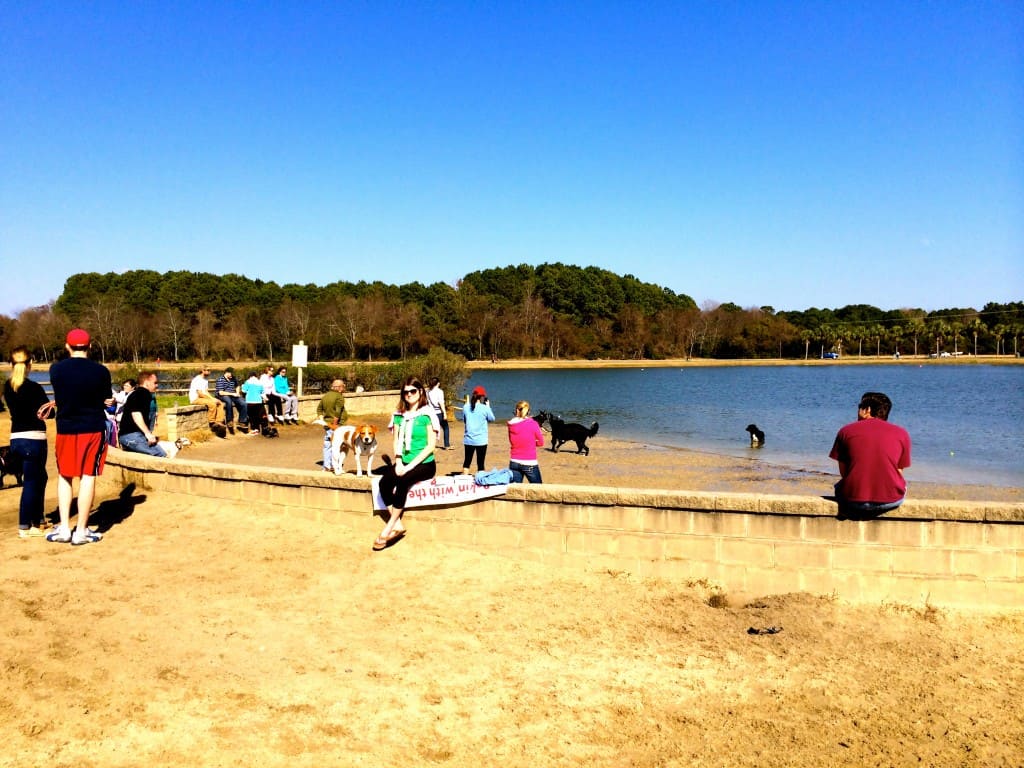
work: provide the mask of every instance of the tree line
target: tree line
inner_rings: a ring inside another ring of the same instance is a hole
[[[198,359],[289,359],[292,344],[305,341],[312,360],[400,360],[438,347],[468,359],[507,358],[593,359],[736,358],[804,358],[832,351],[848,356],[943,353],[1016,354],[1019,337],[1024,333],[1024,302],[930,311],[906,308],[887,310],[861,304],[832,309],[777,311],[771,306],[743,308],[733,303],[697,305],[690,296],[601,269],[556,263],[502,267],[471,272],[454,286],[443,283],[334,282],[327,285],[278,284],[235,274],[217,275],[203,272],[134,270],[118,273],[79,273],[67,278],[62,294],[51,304],[24,310],[14,317],[0,315],[0,345],[7,349],[24,344],[41,360],[54,360],[61,352],[67,328],[80,325],[91,332],[96,355],[105,361],[135,362],[158,358],[171,361]]]

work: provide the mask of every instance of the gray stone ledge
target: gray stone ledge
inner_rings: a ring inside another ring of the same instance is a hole
[[[686,491],[544,484],[538,485],[518,484],[509,486],[508,492],[497,500],[596,506],[613,506],[744,514],[815,517],[836,517],[836,504],[825,497],[755,494],[751,493]],[[301,486],[371,492],[370,478],[348,474],[339,476],[320,470],[292,470],[182,459],[164,459],[112,449],[108,453],[107,463],[126,469],[144,472],[160,472],[177,476],[203,476],[221,480],[248,481],[295,487]],[[913,499],[908,499],[900,508],[882,516],[882,520],[989,522],[1024,524],[1024,503]]]

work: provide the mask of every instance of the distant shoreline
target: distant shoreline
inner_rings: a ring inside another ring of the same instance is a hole
[[[465,365],[469,370],[589,369],[616,368],[734,367],[823,366],[852,365],[1024,365],[1024,358],[1010,355],[965,355],[954,358],[932,358],[925,355],[905,355],[900,358],[884,357],[851,356],[837,360],[813,358],[725,359],[697,358],[677,358],[652,360],[600,359],[566,359],[528,358],[488,360],[468,360]],[[144,361],[137,367],[161,369],[196,368],[200,361],[162,361],[158,364],[154,361]],[[333,361],[319,360],[309,364],[338,365],[370,365],[396,362],[391,360],[365,361],[341,360]],[[242,367],[260,365],[262,360],[241,360],[207,361],[215,370],[227,365]],[[52,363],[37,361],[32,365],[35,371],[47,371]],[[103,363],[112,370],[118,370],[125,362]],[[290,365],[290,361],[268,361],[272,365]]]
[[[905,355],[898,359],[881,357],[849,357],[836,360],[812,358],[804,359],[735,359],[681,358],[654,360],[620,360],[614,359],[590,360],[514,359],[494,361],[482,360],[467,361],[466,367],[473,370],[492,369],[587,369],[610,368],[664,368],[687,367],[732,367],[869,365],[907,364],[914,365],[955,365],[974,364],[1017,365],[1024,364],[1024,358],[1018,358],[1008,355],[993,355],[963,356],[955,358],[935,358]]]

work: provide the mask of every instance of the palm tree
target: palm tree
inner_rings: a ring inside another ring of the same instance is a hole
[[[857,340],[858,346],[858,357],[862,357],[862,346],[866,331],[864,326],[847,326],[846,333],[846,337],[852,342]]]
[[[1003,340],[1005,335],[1009,332],[1009,327],[1005,324],[996,324],[993,329],[993,334],[996,342],[995,349],[996,356],[1003,354],[1004,350]]]
[[[893,325],[889,330],[888,334],[890,339],[894,342],[894,356],[899,356],[900,353],[899,348],[899,344],[903,334],[903,328],[899,325]]]
[[[880,357],[880,353],[881,339],[885,332],[883,328],[880,324],[873,324],[868,331],[869,337],[872,336],[876,339],[876,357]]]
[[[805,343],[805,360],[807,360],[809,356],[809,345],[812,339],[816,338],[816,334],[812,331],[808,330],[804,330],[800,332],[800,337]]]
[[[942,320],[936,320],[931,323],[931,329],[935,336],[935,356],[938,357],[940,353],[942,342],[946,336],[950,332],[950,328],[949,324]]]
[[[909,330],[913,337],[914,345],[914,356],[918,356],[918,347],[919,337],[925,333],[927,328],[924,318],[917,316],[913,316],[909,322]]]
[[[975,316],[969,321],[968,326],[973,336],[973,353],[976,358],[978,352],[977,345],[979,333],[983,333],[986,329],[986,327],[979,317]]]

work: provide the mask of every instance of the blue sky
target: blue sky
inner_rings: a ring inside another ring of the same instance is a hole
[[[549,262],[592,265],[669,287],[698,301],[793,309],[866,303],[885,308],[971,306],[1024,299],[1024,5],[1019,2],[636,2],[522,3],[454,2],[53,3],[0,1],[0,314],[56,299],[71,273],[138,269],[234,272],[281,283],[456,281],[474,269]]]

